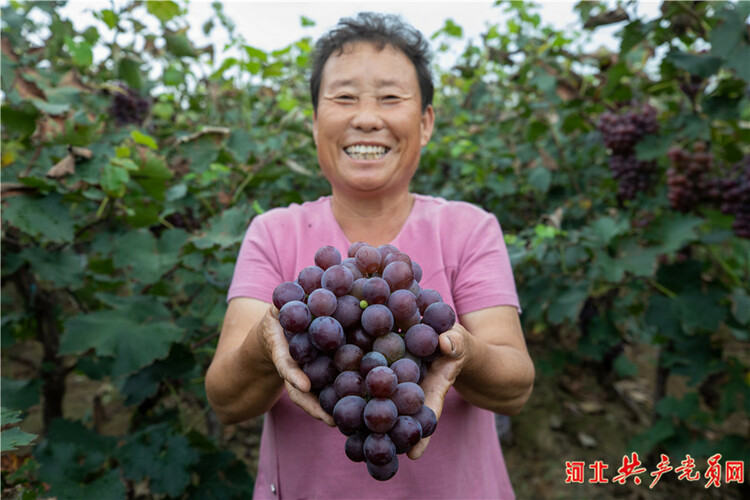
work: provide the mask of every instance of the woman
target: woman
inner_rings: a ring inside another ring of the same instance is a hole
[[[313,131],[320,167],[331,185],[332,194],[312,202],[269,211],[252,221],[240,251],[220,340],[206,379],[207,396],[222,422],[235,423],[266,413],[255,492],[255,498],[508,498],[513,495],[495,430],[493,413],[518,414],[531,393],[535,373],[519,323],[519,304],[501,229],[494,216],[468,204],[411,193],[408,188],[433,129],[432,87],[427,43],[420,33],[393,16],[362,14],[343,21],[317,43],[311,85],[314,112]],[[376,246],[390,242],[418,262],[424,270],[421,287],[436,289],[457,312],[458,324],[440,336],[439,345],[444,356],[435,361],[422,384],[428,405],[440,419],[436,432],[413,447],[393,478],[382,483],[371,479],[362,463],[349,462],[343,451],[345,439],[311,393],[309,380],[289,355],[287,344],[270,296],[278,283],[294,280],[301,269],[312,264],[315,250],[329,244],[344,252],[357,240]]]

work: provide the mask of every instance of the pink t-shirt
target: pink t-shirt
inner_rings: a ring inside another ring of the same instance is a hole
[[[449,390],[440,421],[423,456],[415,462],[399,454],[399,469],[394,478],[381,483],[370,477],[364,464],[351,462],[343,452],[346,436],[309,416],[293,404],[285,392],[265,417],[254,499],[341,498],[390,498],[427,499],[514,498],[496,431],[494,413],[468,404],[453,388]],[[416,194],[413,208],[403,228],[391,243],[419,263],[424,272],[420,286],[437,290],[459,315],[495,305],[511,305],[520,309],[509,259],[499,223],[494,216],[470,204]],[[336,246],[345,258],[350,244],[334,217],[330,205],[330,197],[322,197],[315,201],[272,210],[253,218],[242,245],[227,299],[249,297],[271,302],[272,292],[280,282],[295,280],[300,270],[312,264],[316,250],[325,245]]]

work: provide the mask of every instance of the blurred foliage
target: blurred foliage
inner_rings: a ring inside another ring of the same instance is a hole
[[[60,15],[62,2],[11,2],[2,8],[2,247],[3,447],[28,445],[34,436],[6,427],[33,411],[42,413],[43,427],[26,462],[12,474],[3,471],[3,489],[24,490],[23,498],[129,498],[146,495],[168,498],[240,498],[252,494],[252,476],[239,458],[226,450],[220,428],[207,403],[202,385],[224,313],[225,295],[244,230],[255,213],[328,194],[328,185],[316,166],[307,80],[312,39],[304,38],[272,52],[248,45],[217,2],[202,31],[225,30],[230,36],[227,48],[199,47],[188,37],[187,4],[179,2],[131,2],[93,8],[98,24],[81,29]],[[544,25],[534,3],[497,2],[508,20],[489,24],[481,39],[467,42],[453,68],[436,68],[436,130],[412,185],[415,191],[473,202],[497,214],[503,227],[524,309],[522,318],[529,342],[543,345],[537,369],[549,373],[586,362],[616,378],[638,376],[656,379],[652,426],[632,441],[633,449],[644,455],[660,451],[750,461],[748,426],[725,426],[724,421],[746,421],[750,406],[750,243],[731,233],[732,217],[708,209],[685,215],[670,209],[666,194],[667,149],[705,141],[719,164],[731,165],[750,153],[749,3],[665,2],[657,19],[637,17],[634,3],[580,2],[581,31],[561,32]],[[647,102],[658,110],[659,132],[638,143],[638,158],[656,161],[659,176],[635,200],[619,200],[597,124],[600,114]],[[99,382],[120,400],[128,422],[116,431],[105,432],[98,393],[90,410],[74,417],[62,412],[67,381],[72,375]],[[593,29],[618,22],[619,50],[586,52],[580,42]],[[641,346],[658,347],[660,356],[652,374],[623,353]],[[449,20],[432,38],[439,53],[464,36],[461,27]],[[668,394],[665,380],[678,376],[686,379],[686,394]],[[39,357],[23,362],[6,352],[39,352]]]

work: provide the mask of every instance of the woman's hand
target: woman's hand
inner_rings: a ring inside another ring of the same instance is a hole
[[[434,411],[439,422],[441,416],[445,398],[449,389],[455,382],[467,359],[471,343],[471,335],[463,326],[456,324],[453,328],[441,334],[438,343],[442,356],[433,361],[421,384],[425,394],[425,405]],[[406,455],[411,459],[417,459],[423,454],[429,442],[430,436],[420,440]]]
[[[322,421],[330,426],[335,426],[332,416],[326,413],[320,405],[317,397],[311,392],[311,384],[309,379],[289,353],[289,346],[278,318],[279,311],[275,306],[271,305],[265,315],[258,330],[259,342],[265,351],[267,357],[276,368],[279,375],[282,379],[290,399],[303,410],[315,418]]]

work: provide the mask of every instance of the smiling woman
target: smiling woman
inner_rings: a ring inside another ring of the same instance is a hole
[[[254,498],[513,498],[513,492],[497,437],[493,413],[518,414],[531,393],[534,371],[517,315],[520,307],[502,231],[495,216],[475,206],[411,192],[408,186],[419,166],[421,151],[431,138],[435,119],[427,42],[419,32],[396,16],[365,13],[343,20],[317,43],[310,86],[314,106],[313,131],[320,168],[331,185],[331,195],[298,205],[274,209],[254,218],[243,241],[228,296],[229,303],[215,356],[206,376],[207,395],[218,416],[225,422],[237,422],[266,413]],[[375,482],[343,454],[345,436],[333,427],[334,420],[311,391],[312,381],[292,358],[272,295],[278,283],[294,281],[299,271],[314,262],[317,248],[349,249],[358,240],[383,249],[391,244],[420,263],[425,272],[417,287],[434,290],[456,311],[458,323],[438,336],[440,356],[430,362],[420,385],[424,393],[424,405],[433,410],[440,422],[435,433],[418,441],[406,454],[410,459],[394,465],[401,472],[386,482]]]

